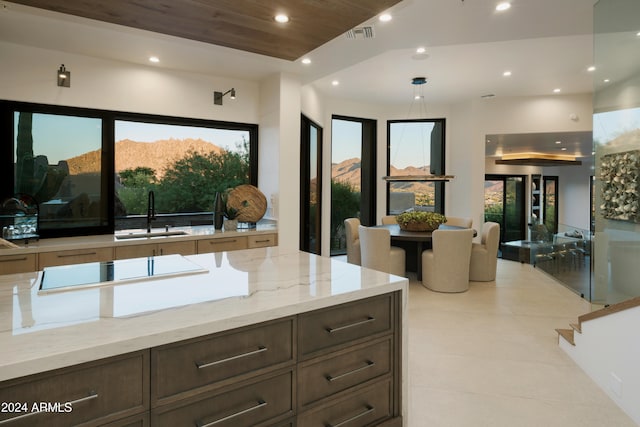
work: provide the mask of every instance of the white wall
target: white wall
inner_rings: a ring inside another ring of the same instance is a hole
[[[636,423],[640,425],[640,405],[638,405],[638,396],[640,396],[640,369],[638,369],[638,356],[640,352],[640,329],[630,326],[640,324],[640,306],[582,323],[582,333],[576,333],[574,337],[575,347],[561,338],[560,346]]]

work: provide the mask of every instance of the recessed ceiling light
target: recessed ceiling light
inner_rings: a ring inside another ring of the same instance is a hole
[[[557,93],[561,92],[561,89],[560,88],[556,88],[552,91],[555,93]]]
[[[555,141],[555,144],[560,144],[563,142],[559,141]]]
[[[596,67],[594,66],[589,66],[587,69],[587,71],[591,72],[595,71]]]
[[[566,147],[562,147],[561,150],[561,151],[565,151],[568,149]]]
[[[277,22],[281,23],[285,23],[289,22],[289,18],[287,15],[283,14],[279,14],[274,17],[274,18]]]
[[[504,73],[503,71],[503,76],[508,77],[512,75],[512,72],[510,71],[505,71]]]
[[[422,47],[418,47],[416,50],[416,53],[421,54],[426,52],[426,48]]]
[[[496,11],[504,11],[508,10],[511,6],[512,5],[508,2],[500,2],[496,7]]]
[[[424,96],[422,95],[415,95],[414,98],[415,100],[419,100],[424,98]]]
[[[603,82],[605,83],[609,83],[610,81],[610,79],[606,78],[608,79],[604,79]]]
[[[301,62],[306,65],[307,65],[311,64],[311,60],[308,58],[303,58]]]
[[[150,62],[157,63],[160,61],[158,57],[154,56],[150,56],[149,59]]]
[[[382,22],[387,22],[391,20],[392,20],[392,16],[390,14],[386,13],[379,16],[379,20]]]
[[[639,31],[636,35],[636,36],[640,37],[640,33]]]
[[[339,81],[335,80],[333,80],[331,84],[334,86],[338,86],[339,85]]]

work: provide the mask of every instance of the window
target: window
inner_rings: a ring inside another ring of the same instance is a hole
[[[387,163],[387,176],[396,176],[444,175],[445,119],[426,119],[417,120],[387,121],[388,144]],[[387,213],[391,215],[398,214],[408,209],[433,211],[442,213],[444,208],[444,182],[432,181],[422,181],[417,179],[413,181],[408,180],[387,182]]]
[[[0,101],[0,116],[2,138],[13,143],[1,145],[0,175],[6,185],[1,186],[0,199],[4,200],[17,194],[25,194],[35,199],[39,209],[39,232],[42,237],[51,237],[111,233],[116,229],[140,227],[146,218],[148,190],[154,190],[157,210],[163,225],[189,225],[213,219],[211,214],[215,193],[245,183],[257,185],[257,125],[146,115],[47,105]]]

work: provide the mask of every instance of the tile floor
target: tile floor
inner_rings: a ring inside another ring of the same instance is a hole
[[[415,274],[410,278],[409,297],[409,427],[463,427],[529,427],[616,427],[637,426],[606,395],[558,346],[555,328],[565,328],[582,314],[590,311],[590,304],[545,274],[519,262],[499,260],[497,280],[489,283],[472,282],[469,291],[461,294],[445,294],[429,291],[416,281]]]

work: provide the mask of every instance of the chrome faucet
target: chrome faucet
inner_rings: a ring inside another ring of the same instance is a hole
[[[147,232],[148,234],[151,230],[151,222],[156,219],[155,204],[155,196],[153,191],[152,190],[148,192],[148,198],[147,221]]]

